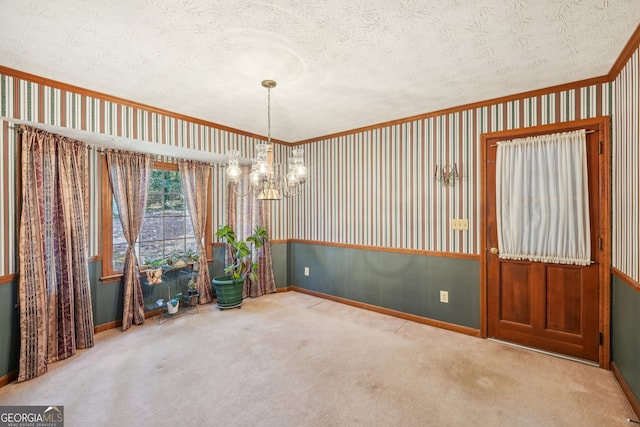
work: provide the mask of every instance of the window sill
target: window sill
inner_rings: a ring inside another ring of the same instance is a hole
[[[101,277],[100,280],[104,283],[110,283],[118,281],[121,281],[123,277],[122,273],[117,273],[119,274],[110,275]]]
[[[111,283],[119,281],[122,281],[123,275],[120,271],[120,273],[116,273],[100,277],[100,280],[104,283]],[[170,270],[175,270],[182,269],[188,267],[193,268],[193,261],[187,265],[182,267],[176,267]],[[144,266],[144,267],[140,269],[141,275],[143,274],[145,270],[149,268],[148,266]],[[206,263],[210,264],[214,262],[214,259],[208,259]]]

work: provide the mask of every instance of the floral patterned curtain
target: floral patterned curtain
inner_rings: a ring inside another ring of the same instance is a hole
[[[199,295],[199,304],[209,303],[213,298],[205,245],[205,232],[207,213],[207,197],[208,185],[211,168],[209,164],[185,160],[180,159],[178,163],[183,190],[190,215],[199,251],[199,274],[197,278],[197,284]]]
[[[88,148],[84,143],[22,125],[22,208],[20,224],[18,300],[20,307],[20,331],[21,339],[18,381],[29,380],[45,373],[49,363],[66,358],[74,354],[76,348],[88,348],[94,346],[94,330],[88,266]]]
[[[141,230],[146,206],[148,187],[153,165],[151,155],[129,152],[107,151],[106,155],[110,181],[114,197],[119,211],[122,228],[128,247],[126,251],[123,272],[124,296],[122,329],[126,330],[134,324],[144,324],[144,299],[141,286],[139,262],[135,250],[135,245]]]
[[[227,214],[228,224],[235,230],[238,237],[243,239],[252,234],[256,226],[261,225],[265,227],[270,236],[270,201],[258,201],[253,191],[246,197],[238,196],[233,192],[232,185],[228,185]],[[257,282],[246,279],[243,296],[255,297],[276,291],[275,280],[273,272],[270,243],[268,239],[262,247],[253,253],[254,261],[258,263],[258,272],[259,278]],[[242,167],[242,174],[243,178],[238,185],[245,185],[245,188],[238,189],[243,194],[248,191],[248,187],[250,167]],[[230,261],[228,253],[226,263]]]

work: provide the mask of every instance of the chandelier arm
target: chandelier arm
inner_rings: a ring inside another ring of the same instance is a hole
[[[273,183],[276,187],[281,188],[285,188],[286,186],[286,177],[283,175],[278,175],[274,180],[273,178]]]
[[[236,190],[237,185],[238,187],[237,183],[231,183],[233,193],[237,196],[241,197],[245,197],[249,195],[251,193],[253,189],[251,185],[249,187],[248,191],[245,193],[240,192]]]
[[[303,191],[304,187],[302,184],[299,183],[292,187],[285,187],[282,192],[285,197],[295,197],[297,196]],[[295,191],[292,191],[291,188],[295,189]]]

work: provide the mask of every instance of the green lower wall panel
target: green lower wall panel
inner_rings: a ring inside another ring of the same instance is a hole
[[[636,400],[640,400],[640,300],[640,293],[613,275],[612,280],[611,337],[612,345],[611,356],[622,375],[635,396]]]
[[[19,346],[19,326],[18,311],[16,307],[17,301],[17,281],[0,285],[0,377],[1,377],[18,368]]]
[[[213,261],[210,265],[210,273],[212,279],[217,276],[224,275],[225,250],[224,246],[214,246],[212,256],[213,254]]]
[[[92,302],[94,317],[94,325],[98,326],[122,319],[123,305],[122,306],[123,296],[123,290],[121,281],[114,281],[105,283],[100,280],[102,273],[102,261],[98,261],[89,263],[89,271],[91,283]]]
[[[272,260],[272,265],[277,288],[286,288],[289,282],[288,277],[288,258],[287,260],[289,244],[287,243],[279,243],[275,244],[271,244]]]
[[[480,329],[480,262],[474,260],[377,251],[298,243],[292,243],[289,248],[290,268],[289,272],[291,285],[331,295],[458,325]],[[449,303],[440,303],[440,290],[448,292]],[[304,275],[305,266],[309,268],[309,276]]]

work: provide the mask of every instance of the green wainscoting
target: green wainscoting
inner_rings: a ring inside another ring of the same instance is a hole
[[[211,278],[222,275],[224,274],[225,252],[225,246],[214,246],[212,251],[213,261],[210,265],[210,276]]]
[[[0,285],[0,377],[2,377],[18,368],[19,346],[19,326],[18,311],[16,307],[17,301],[17,281]]]
[[[477,260],[398,253],[298,243],[292,243],[290,247],[290,284],[298,287],[419,316],[476,329],[480,329],[480,264]],[[449,304],[440,303],[440,290],[448,291]],[[309,276],[304,275],[304,267],[309,267]]]
[[[122,319],[123,303],[123,291],[122,284],[120,280],[103,283],[100,279],[102,272],[102,261],[97,261],[89,263],[89,270],[91,285],[92,301],[92,305],[94,317],[94,325],[98,326]]]
[[[272,264],[277,288],[285,288],[289,285],[288,252],[290,243],[277,243],[275,244],[271,244],[272,260]]]
[[[611,357],[637,400],[640,400],[640,293],[614,275],[612,279],[611,336],[612,346]]]

